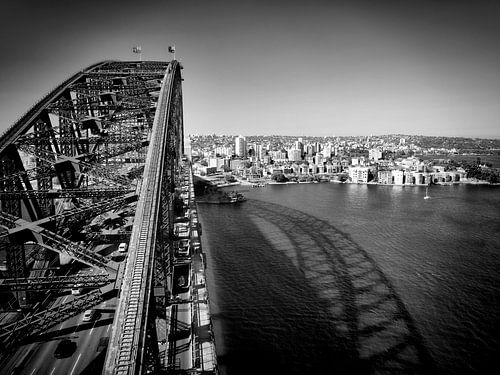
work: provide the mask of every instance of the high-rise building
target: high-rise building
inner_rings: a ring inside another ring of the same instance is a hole
[[[288,151],[288,159],[291,161],[298,161],[302,160],[302,154],[301,150],[297,149],[291,149],[289,150]]]
[[[325,145],[322,151],[322,153],[325,158],[328,158],[332,156],[332,145],[330,144],[326,144],[328,145]]]
[[[254,143],[253,146],[253,148],[255,152],[255,156],[257,160],[262,160],[264,155],[264,150],[262,145],[260,144]]]
[[[247,157],[247,144],[246,139],[245,137],[240,135],[240,136],[235,137],[235,155],[245,158]]]
[[[300,150],[301,154],[301,158],[304,152],[304,146],[302,142],[302,138],[299,138],[299,140],[295,142],[295,149]]]

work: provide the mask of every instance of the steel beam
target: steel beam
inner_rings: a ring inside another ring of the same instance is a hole
[[[0,191],[0,199],[28,199],[53,198],[51,199],[60,198],[89,198],[104,197],[106,198],[123,196],[123,195],[132,193],[135,191],[125,188],[91,188],[85,189],[81,189],[43,190],[22,190]]]
[[[0,350],[5,351],[15,346],[31,337],[35,337],[41,333],[46,331],[50,328],[98,304],[104,300],[100,290],[95,290],[71,301],[64,304],[55,306],[41,312],[34,314],[28,314],[23,318],[12,323],[0,326]]]
[[[102,274],[98,275],[85,275],[59,276],[55,275],[47,277],[14,278],[7,279],[3,279],[0,285],[0,292],[7,291],[24,291],[47,290],[69,289],[77,285],[81,288],[98,288],[113,282],[116,279],[106,274]]]
[[[153,292],[153,282],[155,271],[155,264],[158,239],[158,234],[162,226],[160,222],[162,215],[162,189],[164,174],[169,160],[173,162],[169,154],[170,136],[178,137],[182,132],[172,127],[183,125],[180,120],[172,121],[172,111],[177,117],[181,111],[174,108],[173,102],[174,93],[180,97],[180,90],[175,91],[181,80],[179,64],[174,60],[167,69],[160,94],[145,165],[144,176],[134,222],[137,223],[132,233],[129,245],[129,255],[122,285],[119,304],[116,313],[117,318],[114,322],[105,364],[104,374],[141,374],[147,371],[159,372],[158,364],[148,362],[155,350],[151,346],[151,329]],[[178,138],[176,144],[182,143]]]
[[[164,238],[157,236],[165,230],[164,220],[171,222],[171,210],[174,166],[182,148],[182,102],[180,65],[175,61],[170,63],[164,62],[101,62],[81,71],[64,81],[37,103],[0,138],[0,220],[2,249],[8,249],[12,277],[0,280],[0,290],[9,290],[18,293],[67,288],[77,283],[87,287],[119,288],[124,285],[122,313],[117,315],[117,325],[128,324],[130,308],[137,306],[133,358],[137,359],[128,373],[143,373],[149,369],[157,370],[161,365],[154,359],[158,351],[155,335],[155,298],[152,286],[165,283],[165,252],[169,251]],[[31,311],[22,319],[8,327],[0,326],[0,341],[5,344],[1,349],[12,348],[30,335],[43,333],[53,323],[62,321],[99,301],[92,292],[72,304],[36,314]],[[23,254],[25,241],[34,240],[40,247],[65,255],[106,273],[93,280],[70,276],[35,277],[39,270],[31,269],[33,253],[37,253],[42,263],[48,260],[51,252],[43,251]],[[92,233],[91,220],[103,213],[116,209],[138,199],[141,213],[135,217],[133,233]],[[123,283],[121,270],[116,263],[90,250],[94,242],[107,236],[106,243],[114,243],[120,238],[130,236],[131,244],[127,256],[129,266]],[[119,355],[123,354],[125,332],[129,326],[115,330]],[[125,169],[116,165],[119,161],[134,165],[135,171],[123,176]],[[139,290],[136,282],[139,269],[141,273]],[[138,161],[147,163],[145,167],[139,166]],[[141,297],[136,299],[137,289]]]

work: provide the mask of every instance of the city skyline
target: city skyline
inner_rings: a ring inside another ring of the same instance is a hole
[[[1,26],[5,41],[2,50],[0,84],[1,133],[47,92],[75,72],[95,62],[107,59],[131,60],[140,58],[131,52],[134,45],[141,45],[143,60],[167,60],[173,56],[167,52],[168,45],[176,45],[176,57],[185,66],[183,88],[185,133],[339,136],[379,134],[401,134],[458,137],[499,138],[500,64],[500,5],[490,1],[445,1],[397,2],[386,0],[374,5],[368,1],[316,1],[305,3],[296,1],[252,2],[239,3],[224,1],[178,3],[145,1],[139,5],[126,1],[118,7],[109,1],[73,3],[51,0],[43,2],[9,0],[2,3]]]

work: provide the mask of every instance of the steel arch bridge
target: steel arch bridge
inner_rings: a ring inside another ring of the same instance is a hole
[[[104,365],[104,374],[158,373],[160,369],[155,321],[163,314],[168,300],[175,189],[181,177],[179,170],[183,152],[182,66],[175,60],[170,62],[152,61],[127,62],[107,61],[92,65],[67,79],[36,104],[0,137],[0,292],[4,319],[0,323],[0,352],[6,353],[52,327],[110,298],[118,296],[115,314]],[[110,253],[103,244],[129,242],[127,261],[117,262],[115,250]],[[91,290],[65,303],[55,302],[60,293],[76,287]],[[82,265],[93,272],[74,272]],[[116,222],[121,222],[119,231],[111,229]]]

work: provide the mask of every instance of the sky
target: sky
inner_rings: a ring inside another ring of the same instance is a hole
[[[38,100],[65,79],[85,67],[99,61],[112,59],[125,61],[139,58],[131,52],[134,45],[142,45],[142,60],[169,60],[168,45],[176,45],[176,58],[184,65],[183,76],[184,125],[186,134],[215,134],[323,136],[405,134],[463,137],[500,138],[500,2],[481,0],[361,0],[295,1],[141,0],[133,1],[85,0],[1,0],[0,5],[0,32],[2,44],[0,60],[0,132],[8,128]]]

